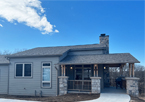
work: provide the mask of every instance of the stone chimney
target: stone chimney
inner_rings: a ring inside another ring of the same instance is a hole
[[[107,47],[107,51],[106,54],[109,54],[109,35],[103,34],[101,34],[99,38],[100,42],[100,45],[104,45],[102,46]]]

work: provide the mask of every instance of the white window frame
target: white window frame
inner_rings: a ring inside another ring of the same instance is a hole
[[[43,88],[51,88],[51,67],[51,62],[42,62],[42,70],[41,68],[42,76],[42,82],[41,87]],[[50,81],[43,81],[43,69],[46,68],[50,68]],[[44,83],[50,83],[50,87],[44,87],[43,84]],[[50,65],[50,66],[43,66],[44,63],[49,63]]]
[[[32,76],[32,63],[15,63],[15,77],[18,78],[31,78]],[[31,64],[31,76],[24,76],[25,72],[24,74],[25,70],[24,65],[26,64]],[[16,76],[16,65],[18,64],[22,64],[22,76]]]

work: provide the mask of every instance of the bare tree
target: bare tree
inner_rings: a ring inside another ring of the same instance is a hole
[[[141,65],[135,65],[134,74],[135,72],[135,77],[136,77],[140,78],[138,86],[139,86],[139,90],[140,94],[145,94],[145,67]],[[110,67],[109,70],[110,78],[110,82],[111,86],[115,86],[116,85],[115,80],[116,78],[120,76],[120,74],[119,67]],[[123,76],[125,77],[129,77],[129,66],[127,63],[123,68]]]
[[[9,55],[20,52],[28,50],[24,48],[25,49],[15,49],[13,52],[9,50],[0,51],[0,55]]]

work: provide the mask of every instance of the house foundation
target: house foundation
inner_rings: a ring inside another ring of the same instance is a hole
[[[60,76],[58,77],[59,79],[59,95],[63,95],[67,94],[68,80],[68,76]]]
[[[91,79],[91,87],[92,93],[96,93],[94,94],[100,93],[101,88],[100,84],[101,80],[100,82],[101,77],[90,77]]]
[[[138,97],[139,93],[138,88],[138,82],[139,78],[133,77],[128,77],[124,78],[126,79],[126,86],[127,94],[131,95],[132,96]]]

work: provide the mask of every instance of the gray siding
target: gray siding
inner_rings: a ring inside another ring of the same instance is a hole
[[[69,55],[82,55],[95,54],[103,54],[103,50],[93,50],[89,51],[72,51],[67,54]]]
[[[10,59],[11,63],[10,66],[9,83],[9,95],[29,95],[34,96],[35,94],[35,90],[37,91],[37,95],[39,95],[40,91],[42,91],[42,95],[45,96],[56,96],[57,94],[57,72],[55,68],[54,64],[58,63],[59,59],[58,57],[45,57],[41,58],[16,58]],[[15,74],[15,63],[21,63],[19,62],[23,63],[27,62],[31,62],[32,64],[32,78],[17,78],[13,77],[15,76],[14,72]],[[51,69],[52,74],[51,75],[51,88],[41,88],[42,77],[41,72],[42,67],[41,64],[43,62],[47,62],[45,61],[50,61],[52,66]]]
[[[8,65],[0,65],[0,94],[7,94],[8,90]]]

